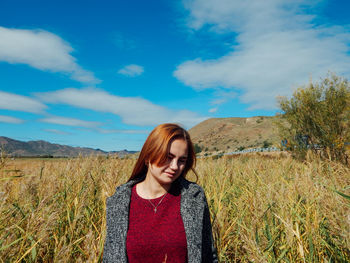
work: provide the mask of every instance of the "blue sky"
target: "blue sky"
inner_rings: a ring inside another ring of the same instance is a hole
[[[153,0],[105,1],[86,0],[82,1],[35,1],[1,0],[0,16],[0,135],[20,140],[44,140],[55,143],[112,150],[139,150],[150,131],[158,124],[166,122],[178,122],[188,129],[208,118],[219,117],[245,117],[261,115],[273,115],[277,112],[276,96],[290,96],[295,88],[308,82],[310,78],[317,81],[331,71],[346,78],[350,78],[350,1],[254,0],[250,1],[222,0],[211,0],[157,1]]]

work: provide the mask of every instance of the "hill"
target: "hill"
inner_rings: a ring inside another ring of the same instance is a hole
[[[276,132],[273,127],[273,120],[277,117],[259,116],[254,117],[242,118],[239,117],[223,118],[214,118],[208,119],[200,123],[189,130],[193,143],[202,148],[202,152],[230,152],[242,149],[261,147],[268,145],[273,145],[277,146],[280,142]],[[4,150],[8,154],[12,156],[19,156],[23,157],[38,156],[69,157],[74,157],[80,155],[89,155],[93,154],[106,155],[116,155],[123,156],[136,152],[127,150],[106,152],[102,150],[82,147],[75,147],[64,145],[50,143],[42,140],[24,142],[5,137],[0,136],[0,148]]]
[[[254,117],[242,118],[237,117],[227,118],[214,118],[208,119],[200,123],[189,130],[189,132],[194,143],[201,147],[203,152],[215,152],[219,151],[228,152],[234,151],[245,148],[255,148],[269,145],[273,145],[277,146],[279,143],[279,139],[277,133],[274,129],[273,124],[273,120],[277,117],[259,116]]]
[[[49,156],[56,157],[75,157],[79,155],[90,155],[95,154],[99,155],[116,154],[123,156],[129,153],[134,153],[126,150],[120,151],[107,152],[99,149],[95,149],[83,147],[75,147],[64,145],[50,143],[42,140],[25,142],[16,140],[6,137],[0,136],[0,146],[7,154],[12,156],[27,157]]]

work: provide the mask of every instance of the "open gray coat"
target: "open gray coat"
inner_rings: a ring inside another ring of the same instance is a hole
[[[217,253],[213,241],[209,210],[205,194],[202,188],[196,184],[188,181],[181,176],[176,182],[180,186],[181,192],[181,213],[184,225],[187,240],[188,262],[192,263],[209,262],[207,263],[217,262]],[[104,247],[103,262],[108,263],[115,262],[127,262],[126,241],[128,227],[129,207],[131,196],[132,186],[140,181],[133,180],[116,188],[115,194],[107,199],[106,219],[107,223],[107,233]]]

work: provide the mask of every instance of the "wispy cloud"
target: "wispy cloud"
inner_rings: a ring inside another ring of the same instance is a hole
[[[220,99],[215,99],[211,101],[211,104],[214,105],[218,105],[222,104],[226,102],[226,99],[222,98],[218,98]]]
[[[214,113],[217,112],[218,108],[219,107],[215,107],[210,109],[209,110],[210,113]]]
[[[213,93],[216,98],[214,98],[210,101],[210,105],[214,105],[215,107],[209,109],[210,114],[211,113],[214,113],[218,111],[220,105],[221,105],[226,103],[233,98],[237,97],[237,93],[232,91],[225,91],[219,90]]]
[[[44,131],[55,134],[62,135],[70,135],[71,133],[55,129],[43,129],[43,131]]]
[[[142,66],[134,64],[129,64],[131,65],[128,65],[119,70],[118,73],[129,77],[135,77],[140,75],[144,72],[144,68]]]
[[[216,59],[207,60],[199,58],[185,62],[179,65],[173,75],[187,85],[197,90],[212,88],[220,88],[228,90],[238,90],[242,91],[240,98],[242,102],[250,104],[252,109],[276,109],[275,99],[276,95],[289,95],[296,86],[307,83],[311,75],[315,79],[326,75],[329,70],[345,76],[350,76],[350,57],[349,53],[350,37],[349,27],[342,26],[316,25],[315,21],[317,4],[322,1],[314,1],[270,0],[266,1],[210,0],[192,0],[184,2],[184,6],[189,12],[188,26],[195,30],[210,28],[210,32],[217,34],[230,33],[234,32],[238,35],[232,42],[232,51],[225,55]]]
[[[59,72],[69,74],[71,78],[80,82],[91,83],[96,83],[100,81],[95,78],[93,73],[84,69],[76,63],[76,58],[71,55],[74,50],[70,45],[58,36],[47,31],[36,29],[38,30],[31,30],[19,29],[0,27],[0,61],[3,61],[14,64],[26,64],[37,69],[46,70],[53,72]]]
[[[24,96],[6,92],[0,91],[0,109],[28,112],[33,113],[42,113],[47,107],[47,106],[40,102],[36,100],[29,97]]]
[[[232,91],[229,91],[219,90],[213,93],[216,98],[212,99],[211,104],[212,105],[220,105],[225,103],[231,99],[237,97],[237,93]]]
[[[136,41],[127,37],[122,34],[118,32],[115,32],[113,36],[113,41],[118,48],[123,49],[129,50],[132,49],[136,48]]]
[[[102,112],[106,112],[118,115],[124,123],[132,125],[143,126],[151,125],[152,126],[165,122],[177,122],[187,127],[191,127],[196,124],[202,121],[206,118],[188,110],[175,111],[155,104],[149,101],[139,97],[124,97],[113,95],[105,91],[99,89],[93,88],[79,89],[69,88],[52,92],[38,93],[36,95],[42,102],[57,104],[66,104],[81,108]]]
[[[71,118],[56,116],[51,116],[49,117],[43,118],[38,121],[42,122],[62,125],[68,126],[83,127],[90,128],[94,128],[102,124],[98,122],[85,121],[79,119]]]
[[[150,131],[148,130],[130,130],[114,129],[110,129],[96,128],[95,131],[96,131],[103,134],[113,134],[111,133],[120,134],[149,134]]]
[[[0,122],[15,124],[20,124],[24,122],[24,120],[18,118],[2,115],[0,115]]]

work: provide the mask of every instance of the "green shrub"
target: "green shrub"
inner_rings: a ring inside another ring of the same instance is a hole
[[[288,147],[292,152],[294,156],[305,160],[307,151],[310,150],[326,159],[340,161],[344,163],[348,163],[348,158],[345,147],[345,143],[350,141],[350,87],[349,83],[345,78],[339,77],[331,73],[329,76],[317,83],[310,82],[307,86],[303,86],[296,90],[291,98],[279,97],[279,105],[282,112],[279,119],[276,123],[282,138],[288,140]]]
[[[194,150],[196,154],[201,152],[202,151],[202,147],[197,144],[194,144]]]

